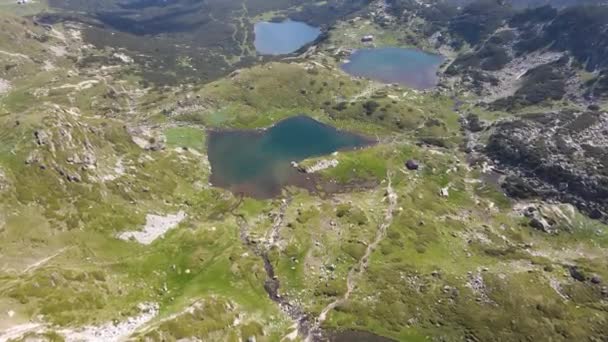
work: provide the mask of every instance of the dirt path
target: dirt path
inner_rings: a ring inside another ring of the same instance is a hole
[[[392,224],[393,218],[393,213],[397,204],[397,195],[393,190],[390,172],[387,176],[387,188],[386,188],[388,204],[382,223],[378,227],[374,240],[368,245],[364,254],[356,266],[351,269],[347,276],[347,290],[343,296],[332,302],[323,309],[317,319],[313,328],[306,338],[306,341],[315,341],[321,339],[321,334],[320,327],[326,319],[328,314],[337,306],[347,300],[356,286],[358,278],[367,269],[371,255],[378,245],[384,239],[388,227]]]
[[[232,26],[233,30],[231,38],[240,48],[240,55],[236,56],[233,61],[229,60],[225,55],[224,58],[225,62],[230,65],[234,65],[240,62],[243,58],[249,56],[256,54],[252,52],[248,43],[249,37],[249,31],[247,25],[247,20],[249,16],[247,5],[247,0],[243,0],[242,5],[242,12],[241,16],[237,18],[235,22],[230,23],[230,26]],[[238,39],[238,34],[241,30],[243,33],[243,37],[242,41]],[[212,17],[213,20],[219,21]]]
[[[362,100],[370,97],[375,93],[378,91],[388,87],[388,85],[377,83],[371,82],[367,87],[357,94],[353,96],[349,99],[349,102]]]
[[[25,273],[36,270],[38,268],[42,266],[54,258],[58,256],[64,252],[65,250],[69,248],[70,247],[64,247],[57,252],[32,264],[28,265],[21,273]]]
[[[24,54],[18,53],[13,53],[6,51],[0,50],[0,54],[7,55],[5,56],[13,57],[21,59],[26,59],[24,60],[32,61],[30,57]]]

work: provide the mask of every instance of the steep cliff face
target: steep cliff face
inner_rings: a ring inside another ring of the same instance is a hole
[[[504,187],[513,194],[520,196],[537,196],[557,199],[574,204],[592,217],[607,219],[608,201],[608,114],[590,111],[584,112],[562,111],[557,113],[536,114],[526,115],[518,119],[498,124],[490,137],[486,150],[489,156],[506,166],[517,170],[520,178],[510,177]]]

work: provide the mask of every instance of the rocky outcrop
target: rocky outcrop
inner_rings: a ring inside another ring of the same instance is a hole
[[[38,146],[40,146],[47,145],[49,141],[50,137],[48,133],[46,131],[42,130],[38,130],[34,132],[35,139]]]
[[[608,206],[608,113],[589,111],[585,112],[564,111],[556,113],[530,114],[514,120],[496,124],[485,149],[488,156],[508,169],[510,173],[504,186],[509,194],[516,197],[541,197],[547,199],[554,199],[573,204],[593,218],[607,220]]]
[[[408,170],[418,170],[420,166],[418,161],[411,159],[406,161],[405,165]]]
[[[471,48],[458,55],[446,69],[442,83],[455,84],[462,89],[466,89],[484,97],[484,102],[492,103],[491,108],[511,111],[520,107],[539,104],[548,100],[556,101],[565,98],[588,104],[599,98],[608,97],[608,52],[605,34],[608,27],[608,6],[583,6],[579,3],[570,8],[557,9],[549,6],[521,9],[504,6],[505,1],[472,1],[469,5],[463,6],[449,22],[435,21],[452,38],[447,43],[459,48],[465,40]],[[594,73],[594,79],[583,80],[578,75],[582,69]]]
[[[142,231],[126,231],[118,235],[118,238],[127,241],[133,240],[145,245],[151,244],[153,242],[157,239],[162,237],[169,230],[178,226],[186,217],[186,212],[180,211],[177,213],[164,216],[149,214],[146,217],[146,224]]]
[[[0,79],[0,95],[2,95],[10,91],[11,87],[11,86],[10,82],[1,78]]]
[[[166,146],[165,142],[166,140],[164,136],[159,132],[152,128],[141,126],[143,127],[131,127],[126,130],[131,136],[132,141],[136,144],[141,148],[147,150],[156,151],[163,150]]]

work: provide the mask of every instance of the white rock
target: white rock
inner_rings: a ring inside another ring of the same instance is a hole
[[[182,211],[180,211],[176,214],[163,216],[148,214],[146,217],[146,223],[142,231],[130,231],[124,232],[118,235],[118,238],[124,240],[129,240],[133,239],[142,244],[150,244],[156,239],[161,237],[169,230],[176,227],[179,223],[185,219],[187,215]]]

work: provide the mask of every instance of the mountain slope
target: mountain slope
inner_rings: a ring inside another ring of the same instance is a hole
[[[607,334],[608,229],[595,214],[605,215],[605,113],[600,100],[594,108],[567,100],[574,93],[572,72],[589,79],[600,92],[602,74],[586,74],[573,56],[541,48],[542,57],[510,76],[505,70],[528,57],[511,55],[522,36],[500,4],[459,9],[415,3],[416,13],[398,13],[381,3],[297,1],[302,7],[284,9],[276,2],[248,1],[246,5],[283,11],[243,17],[243,22],[277,17],[320,14],[315,20],[335,23],[307,54],[254,61],[247,67],[229,63],[235,72],[219,68],[213,82],[201,81],[186,60],[175,57],[204,47],[175,45],[175,41],[196,42],[195,37],[173,32],[142,34],[136,25],[161,20],[182,25],[174,30],[187,30],[208,20],[200,8],[233,8],[241,2],[78,1],[63,4],[79,6],[59,12],[53,24],[39,18],[0,18],[5,35],[0,38],[0,86],[0,178],[0,339],[56,341],[69,340],[202,341],[373,340],[519,341],[529,339],[563,341],[600,339]],[[377,140],[371,147],[298,161],[298,174],[314,179],[316,187],[289,186],[273,199],[250,198],[210,184],[212,169],[206,154],[207,134],[224,130],[255,135],[285,118],[304,114],[326,124]],[[444,52],[456,71],[435,88],[424,91],[349,76],[340,69],[351,49],[371,46],[420,46]],[[506,103],[473,93],[467,82],[449,81],[478,74],[491,82],[520,78],[512,93],[483,84],[478,85]],[[489,27],[500,25],[469,41],[448,29],[453,19],[464,33],[478,17],[486,17]],[[546,97],[541,82],[566,90],[565,100],[535,101]],[[135,53],[162,48],[170,63]],[[173,77],[179,83],[157,82],[141,73],[147,71]],[[126,27],[101,26],[99,14],[111,15]],[[503,44],[510,50],[495,55],[513,58],[503,63],[493,55]],[[141,50],[118,43],[123,38],[142,45]],[[210,30],[205,42],[228,36]],[[77,12],[90,6],[92,17]],[[373,33],[372,44],[360,39]],[[236,8],[224,15],[242,15]]]

